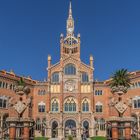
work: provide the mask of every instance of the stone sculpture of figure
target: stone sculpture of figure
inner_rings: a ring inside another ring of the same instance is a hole
[[[118,102],[115,100],[116,99],[112,97],[109,101],[109,105],[112,106],[113,106]]]
[[[131,98],[127,98],[127,102],[128,106],[132,107],[132,99]]]
[[[14,101],[13,97],[9,97],[8,103],[8,107],[12,107],[14,103],[12,102]]]

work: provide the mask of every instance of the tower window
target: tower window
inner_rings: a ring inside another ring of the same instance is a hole
[[[87,73],[85,72],[83,72],[82,75],[82,83],[88,83],[89,82],[89,78]]]
[[[74,65],[72,64],[67,64],[64,69],[65,76],[66,75],[76,75],[76,69]]]
[[[59,74],[60,73],[56,72],[52,74],[51,81],[53,83],[59,83]]]

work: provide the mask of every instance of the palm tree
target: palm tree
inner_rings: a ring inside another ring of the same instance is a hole
[[[120,91],[124,93],[126,93],[131,84],[130,81],[130,73],[128,73],[127,69],[121,69],[117,71],[116,71],[111,78],[112,78],[110,85],[111,88],[113,93],[116,92],[120,92]]]

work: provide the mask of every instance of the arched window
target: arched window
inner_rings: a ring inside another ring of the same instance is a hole
[[[52,74],[51,81],[53,83],[59,83],[59,72],[56,72]]]
[[[96,106],[95,109],[96,107],[96,112],[99,113],[103,112],[103,110],[102,103],[98,102],[97,104],[96,102]]]
[[[76,69],[74,65],[72,64],[67,64],[64,69],[65,76],[66,75],[76,75]]]
[[[89,81],[89,77],[87,73],[85,72],[83,72],[82,75],[82,83],[88,83]]]
[[[83,103],[82,104],[82,111],[84,112],[88,112],[89,110],[89,104],[87,100],[88,99],[84,99]]]
[[[41,120],[38,118],[36,121],[36,130],[41,130]]]
[[[40,102],[38,105],[38,112],[45,112],[45,103],[44,102]]]
[[[51,109],[52,107],[52,112],[58,112],[59,108],[58,106],[58,102],[55,98],[52,102],[52,105]]]
[[[75,112],[76,110],[76,104],[73,98],[68,98],[70,99],[67,99],[65,103],[64,108],[66,112]]]

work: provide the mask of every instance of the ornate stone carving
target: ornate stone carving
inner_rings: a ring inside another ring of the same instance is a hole
[[[127,109],[127,105],[122,102],[118,102],[115,106],[115,107],[119,113],[123,114],[126,110]]]
[[[115,101],[115,98],[111,97],[113,98],[110,98],[109,102],[109,106],[113,106],[118,103],[116,99]]]
[[[21,95],[25,94],[29,94],[30,92],[30,88],[27,86],[17,85],[19,86],[16,86],[15,90],[16,94]]]
[[[75,85],[75,81],[71,80],[69,80],[65,82],[65,84],[64,88],[66,91],[73,92],[74,91],[76,86]]]
[[[114,93],[119,95],[122,95],[126,93],[128,88],[123,86],[118,86],[116,87],[115,85],[114,88],[113,86],[111,90],[113,94]]]
[[[18,114],[24,113],[22,112],[26,109],[27,105],[26,105],[20,101],[19,101],[14,105],[14,109],[18,112]]]

